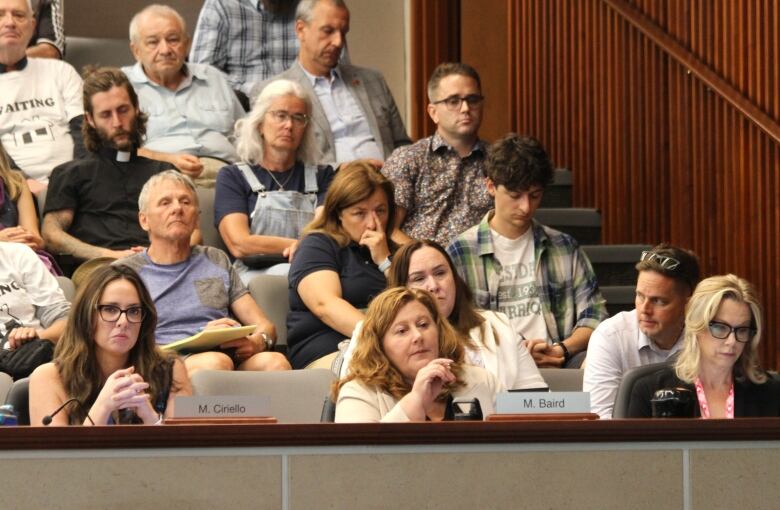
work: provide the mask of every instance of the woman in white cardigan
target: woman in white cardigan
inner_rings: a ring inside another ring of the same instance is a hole
[[[394,255],[388,277],[388,287],[403,286],[428,290],[436,298],[439,311],[462,337],[467,339],[465,359],[466,363],[484,368],[494,374],[506,389],[546,389],[547,385],[523,342],[512,329],[508,317],[502,313],[474,308],[471,290],[454,269],[451,260],[444,249],[434,241],[418,240],[405,245]],[[340,372],[342,378],[348,374],[351,356],[361,329],[359,322],[347,348]]]
[[[338,383],[335,422],[375,422],[438,421],[454,419],[455,412],[453,399],[478,399],[484,417],[494,413],[496,393],[502,389],[494,375],[486,370],[465,364],[463,342],[446,319],[440,313],[435,298],[427,291],[402,287],[394,287],[383,292],[371,302],[352,359],[349,375]]]

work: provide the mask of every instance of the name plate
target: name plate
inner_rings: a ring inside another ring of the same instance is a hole
[[[260,417],[269,416],[269,398],[265,396],[177,396],[174,401],[176,418],[189,418]]]
[[[591,413],[589,392],[506,392],[497,395],[496,408],[496,414],[549,414],[572,413]]]

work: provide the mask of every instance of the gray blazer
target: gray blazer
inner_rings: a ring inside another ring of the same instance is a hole
[[[382,75],[377,71],[345,64],[341,64],[339,68],[343,80],[365,113],[371,133],[383,151],[386,160],[395,148],[411,143],[392,95]],[[252,102],[257,97],[267,84],[274,80],[285,79],[299,83],[309,93],[312,103],[312,122],[309,129],[313,131],[314,145],[313,154],[311,163],[335,165],[336,159],[334,137],[323,109],[317,97],[310,80],[297,60],[290,68],[268,80],[255,85],[251,92]]]

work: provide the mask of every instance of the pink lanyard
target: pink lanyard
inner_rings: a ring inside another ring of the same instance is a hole
[[[702,418],[707,419],[711,417],[709,408],[703,386],[698,376],[695,381],[695,386]],[[732,381],[726,403],[726,418],[730,419],[734,419],[734,386]]]

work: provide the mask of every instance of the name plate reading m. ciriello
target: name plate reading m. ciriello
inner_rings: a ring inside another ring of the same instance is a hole
[[[497,414],[545,414],[568,413],[591,413],[589,392],[508,392],[497,395],[496,410]]]
[[[265,396],[180,396],[175,398],[175,418],[233,418],[237,417],[250,418],[270,416],[269,407],[269,398]]]

